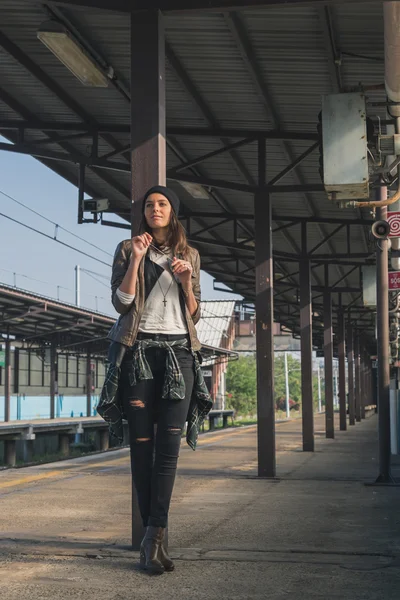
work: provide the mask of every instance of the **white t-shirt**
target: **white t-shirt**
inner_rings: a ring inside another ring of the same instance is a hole
[[[150,261],[146,268],[153,269],[150,279],[155,280],[152,288],[145,302],[143,314],[139,326],[139,332],[148,333],[157,333],[175,335],[181,334],[186,335],[188,331],[186,321],[182,311],[180,300],[180,291],[179,286],[169,268],[167,258],[173,258],[173,251],[164,251],[164,255],[150,248],[148,254]],[[124,293],[117,289],[117,294],[122,303],[131,304],[135,297]],[[157,266],[163,268],[162,272]]]

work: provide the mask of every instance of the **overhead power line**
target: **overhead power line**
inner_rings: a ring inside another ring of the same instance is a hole
[[[18,200],[1,190],[0,189],[0,194],[1,194],[17,204],[23,207],[29,211],[55,226],[57,232],[57,228],[58,229],[62,230],[83,242],[100,251],[112,257],[113,255],[101,248],[72,232],[60,225],[36,211],[30,207]]]
[[[0,212],[0,216],[1,216],[26,228],[47,238],[79,253],[80,254],[92,259],[109,267],[111,267],[111,265],[102,260],[95,257],[83,251],[78,249],[73,246],[55,238],[45,233],[11,217]]]

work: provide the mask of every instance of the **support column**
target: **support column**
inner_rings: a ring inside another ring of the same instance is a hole
[[[133,12],[131,18],[131,166],[132,188],[132,233],[137,233],[141,218],[141,206],[145,192],[151,187],[158,184],[165,185],[166,179],[166,135],[165,112],[165,43],[164,20],[160,11],[154,10],[140,12]]]
[[[354,344],[355,366],[355,418],[357,422],[361,422],[361,412],[362,394],[361,371],[360,346],[360,341],[358,333],[356,331],[354,338]]]
[[[348,398],[349,418],[349,422],[350,426],[355,425],[355,405],[354,382],[354,346],[353,329],[350,323],[348,323],[347,330],[347,347],[348,369]]]
[[[346,386],[346,366],[345,359],[346,355],[345,340],[345,319],[343,310],[341,308],[338,314],[338,352],[339,374],[339,402],[340,424],[340,431],[346,431],[347,427]]]
[[[383,483],[388,483],[393,481],[391,474],[390,416],[390,382],[389,351],[389,309],[388,286],[388,240],[380,240],[376,247],[377,283],[377,346],[378,368],[378,406],[379,428],[379,474],[376,482]],[[377,220],[387,220],[387,207],[377,209],[376,214]],[[377,191],[380,199],[387,199],[387,188],[380,187]]]
[[[256,344],[257,376],[258,454],[258,476],[263,477],[276,477],[275,432],[274,372],[273,303],[273,255],[271,198],[260,189],[266,184],[266,151],[265,140],[259,140],[258,148],[259,189],[255,196],[254,203],[255,227],[256,279]]]
[[[14,439],[10,440],[5,440],[4,443],[4,461],[6,466],[13,467],[16,465],[16,441],[17,440]]]
[[[19,348],[15,347],[14,352],[14,359],[13,380],[13,393],[15,394],[19,394],[19,362],[20,362],[19,358],[20,350]]]
[[[4,408],[5,420],[6,422],[10,421],[11,403],[11,343],[8,337],[5,341],[5,352],[4,383]]]
[[[23,459],[24,463],[31,463],[33,459],[33,449],[34,441],[32,440],[24,440],[23,445]]]
[[[367,392],[367,375],[366,371],[367,367],[366,356],[366,352],[364,346],[362,346],[360,355],[361,361],[361,420],[365,419],[366,394]]]
[[[324,303],[324,354],[325,376],[325,411],[326,433],[326,438],[334,438],[334,415],[333,392],[333,332],[332,309],[332,303],[331,292],[329,288],[329,265],[325,265],[325,280]]]
[[[90,352],[91,351],[87,350],[86,363],[86,396],[87,400],[86,401],[86,416],[89,417],[91,416],[92,384],[91,361],[91,357]]]
[[[56,343],[55,339],[51,339],[50,360],[50,418],[53,419],[55,418],[55,397],[57,392],[56,371]]]
[[[140,225],[143,196],[150,187],[157,184],[166,185],[166,134],[165,111],[165,41],[164,20],[160,10],[147,10],[131,13],[131,154],[132,208],[131,216],[132,234],[136,234]],[[135,488],[132,481],[132,548],[138,551],[144,531],[140,516]]]
[[[302,410],[303,451],[314,451],[314,422],[313,389],[312,356],[312,306],[311,277],[310,264],[307,251],[307,222],[302,222],[302,253],[300,261],[300,320],[301,342],[301,368]]]
[[[109,432],[108,428],[104,428],[106,429],[102,429],[98,430],[97,435],[97,445],[99,450],[101,451],[105,451],[109,449]]]
[[[69,434],[59,434],[59,452],[60,452],[62,456],[69,456],[70,438]]]

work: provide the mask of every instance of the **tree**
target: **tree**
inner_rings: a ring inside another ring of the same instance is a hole
[[[227,405],[238,413],[244,415],[255,414],[257,407],[257,377],[255,356],[241,356],[238,361],[231,362],[228,366],[226,383],[227,395]],[[289,383],[290,408],[301,406],[301,362],[289,353],[287,355]],[[274,395],[275,405],[278,410],[286,410],[285,364],[284,354],[276,354],[274,362]],[[318,408],[318,377],[313,373],[313,392],[314,408]],[[324,396],[322,381],[322,391]]]
[[[229,363],[227,373],[226,387],[227,391],[227,404],[238,413],[243,414],[254,414],[256,411],[256,388],[256,362],[254,356],[242,356],[236,361]]]

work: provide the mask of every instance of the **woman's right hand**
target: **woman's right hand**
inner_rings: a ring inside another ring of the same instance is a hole
[[[148,248],[151,243],[153,238],[149,233],[146,232],[141,235],[133,237],[131,241],[132,253],[132,257],[137,260],[140,261],[145,254]]]

